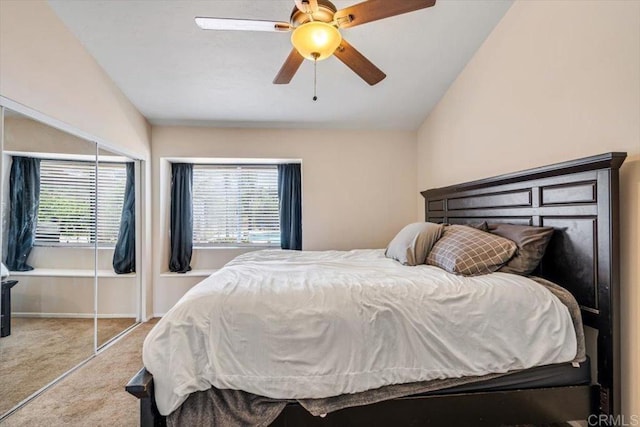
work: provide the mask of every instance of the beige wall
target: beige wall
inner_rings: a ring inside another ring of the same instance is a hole
[[[6,151],[84,155],[90,156],[95,158],[96,154],[96,145],[92,142],[76,137],[60,130],[24,116],[7,116],[4,120],[3,150]]]
[[[640,98],[640,2],[636,1],[519,1],[514,4],[423,124],[418,133],[418,185],[420,190],[437,187],[611,151],[627,151],[630,155],[621,172],[622,286],[623,384],[623,410],[628,414],[640,414],[640,276],[638,268],[640,261]],[[421,203],[418,209],[420,219],[424,216]]]
[[[0,0],[0,95],[70,126],[112,149],[146,161],[150,155],[150,127],[145,118],[141,115],[56,15],[44,0]],[[151,248],[151,209],[145,209],[140,222],[143,229],[143,248]],[[143,206],[150,206],[150,184],[150,167],[143,163]],[[151,255],[143,253],[143,258],[138,262],[138,266],[150,270]],[[142,272],[146,292],[151,293],[151,280]],[[147,312],[151,309],[151,298],[148,298]]]
[[[76,318],[92,318],[94,314],[94,287],[95,281],[94,277],[68,276],[35,276],[18,273],[11,276],[19,282],[20,286],[16,286],[12,292],[12,314],[21,317],[53,317]],[[134,276],[112,276],[106,277],[98,277],[98,307],[97,314],[98,318],[137,318],[137,290]]]
[[[387,132],[231,129],[171,127],[153,127],[153,140],[154,244],[154,313],[164,313],[191,286],[199,280],[195,277],[168,277],[159,275],[167,270],[168,248],[167,239],[169,198],[168,193],[169,163],[160,158],[173,157],[261,158],[294,159],[302,161],[303,203],[303,247],[307,250],[373,248],[383,248],[400,228],[413,220],[416,206],[415,132]],[[194,268],[219,268],[233,255],[231,251],[216,249],[194,253]]]
[[[24,1],[16,0],[1,0],[0,5],[0,94],[4,96],[106,141],[111,145],[141,157],[149,154],[149,126],[146,120],[136,109],[59,19],[45,1],[37,0]]]

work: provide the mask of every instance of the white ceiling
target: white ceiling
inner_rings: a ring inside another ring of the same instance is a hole
[[[290,85],[273,85],[272,81],[291,49],[288,33],[201,31],[194,23],[194,16],[230,17],[287,21],[294,4],[293,0],[182,0],[162,1],[140,0],[117,1],[109,0],[49,0],[52,8],[132,102],[154,124],[174,124],[246,127],[282,127],[416,130],[510,6],[512,0],[439,0],[434,7],[343,30],[344,37],[388,75],[379,85],[371,87],[334,57],[318,63],[318,101],[313,103],[313,67],[311,62],[305,61]],[[339,9],[359,1],[334,1]]]

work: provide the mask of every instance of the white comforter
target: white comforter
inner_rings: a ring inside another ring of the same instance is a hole
[[[156,400],[160,413],[167,415],[179,406],[190,393],[212,387],[244,390],[256,394],[279,399],[320,398],[363,391],[392,384],[502,372],[547,364],[572,361],[576,354],[576,337],[568,309],[544,287],[527,278],[504,273],[468,278],[453,275],[433,266],[407,267],[385,257],[382,250],[306,252],[270,250],[247,253],[240,256],[190,290],[151,331],[144,342],[143,355],[144,365],[154,376]]]

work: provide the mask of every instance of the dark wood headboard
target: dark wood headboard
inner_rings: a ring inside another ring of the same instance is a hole
[[[614,152],[461,184],[424,191],[426,221],[459,224],[486,221],[490,223],[506,223],[555,227],[555,232],[540,266],[534,274],[555,282],[572,292],[581,307],[584,324],[598,330],[597,358],[598,382],[601,387],[600,405],[606,413],[620,413],[619,312],[619,268],[618,171],[626,157],[626,153]]]

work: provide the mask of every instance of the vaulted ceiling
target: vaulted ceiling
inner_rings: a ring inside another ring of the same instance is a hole
[[[201,0],[161,1],[139,0],[116,1],[108,0],[75,1],[69,0],[48,0],[53,9],[135,106],[154,124],[209,125],[231,127],[289,127],[349,129],[417,129],[510,6],[511,0],[438,0],[434,7],[342,30],[343,37],[387,74],[387,78],[372,88],[334,57],[318,63],[318,102],[313,102],[313,63],[305,61],[290,85],[273,85],[272,81],[291,49],[289,34],[264,32],[202,31],[194,24],[194,16],[228,17],[287,21],[294,4],[293,0]],[[357,3],[357,0],[334,2],[338,9]]]

